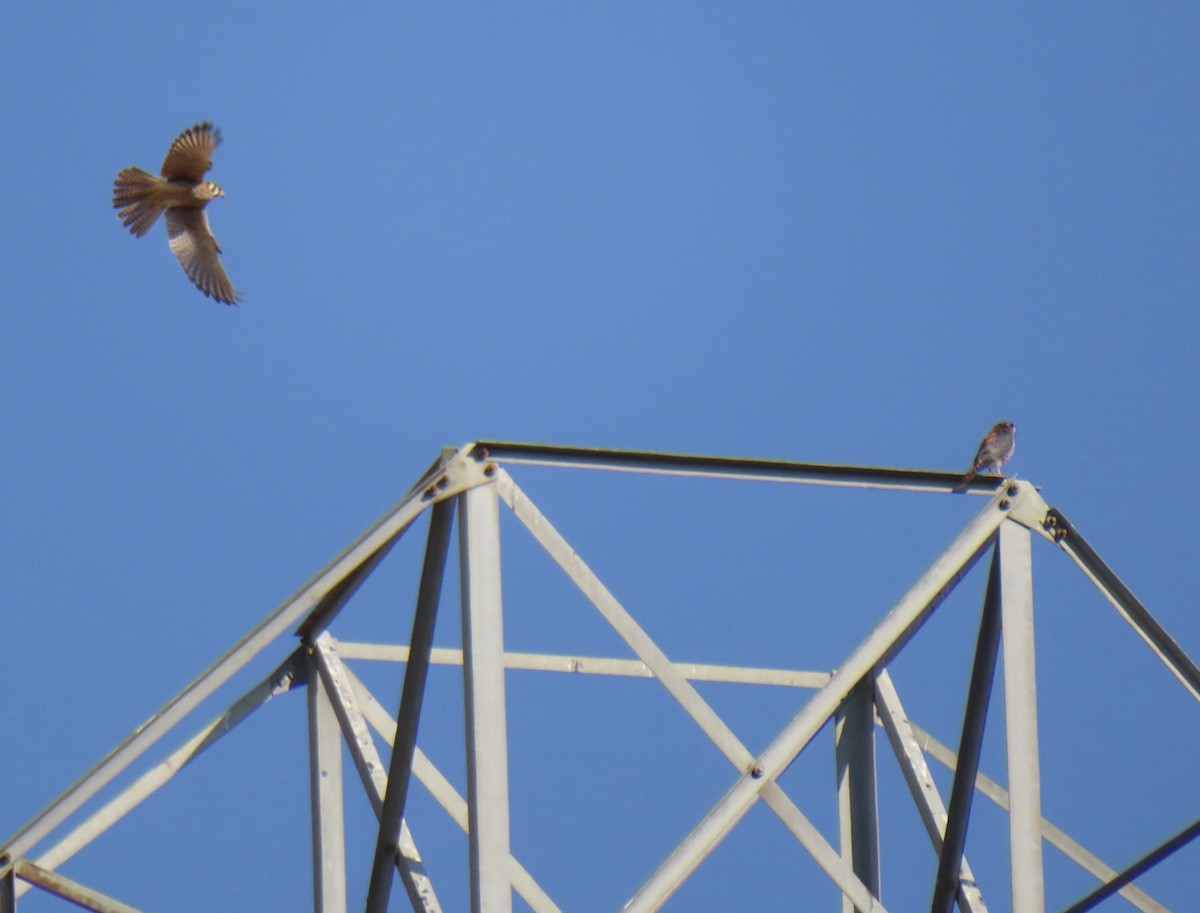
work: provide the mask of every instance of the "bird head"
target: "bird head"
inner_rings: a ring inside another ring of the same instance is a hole
[[[196,195],[207,200],[225,196],[223,189],[217,183],[210,181],[203,181],[196,189]]]

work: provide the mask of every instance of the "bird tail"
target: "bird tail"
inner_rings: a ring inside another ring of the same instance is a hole
[[[165,180],[138,167],[130,167],[119,172],[114,182],[113,193],[113,207],[120,210],[118,215],[134,235],[140,237],[145,235],[152,227],[164,209],[157,192],[160,186]]]
[[[955,493],[960,493],[966,491],[966,490],[977,475],[976,468],[972,467],[967,473],[960,484],[951,491]]]

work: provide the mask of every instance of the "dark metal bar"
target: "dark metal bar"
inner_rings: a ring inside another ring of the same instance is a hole
[[[1044,817],[1040,823],[1041,837],[1086,871],[1102,882],[1118,874],[1114,869]],[[957,764],[957,754],[909,719],[908,724],[919,752],[926,753],[953,772]],[[1170,913],[1167,908],[1137,886],[1128,884],[1121,887],[1119,894],[1133,906],[1144,913]],[[1009,791],[981,772],[976,778],[975,789],[1006,812],[1010,809]],[[967,879],[972,877],[964,859],[963,886],[965,891]]]
[[[1129,868],[1063,911],[1063,913],[1085,913],[1127,885],[1200,835],[1200,818],[1186,828],[1132,864]]]
[[[332,622],[351,598],[399,540],[400,534],[397,537],[387,542],[324,596],[298,626],[296,632],[298,637],[311,641],[316,639]]]
[[[15,894],[14,875],[13,870],[10,868],[0,876],[0,913],[15,913],[16,907]],[[8,862],[7,858],[2,858],[0,862]]]
[[[328,593],[322,599],[303,620],[297,628],[296,635],[313,642],[329,625],[374,569],[386,556],[399,539],[398,535],[379,549],[367,560]],[[432,500],[431,484],[443,477],[447,469],[454,461],[458,448],[443,447],[439,456],[429,467],[405,495],[402,503],[420,494],[424,500]]]
[[[1070,522],[1057,508],[1051,508],[1047,515],[1046,526],[1057,542],[1085,571],[1123,613],[1131,624],[1194,696],[1200,701],[1200,670],[1190,657],[1141,603]]]
[[[399,850],[398,835],[406,801],[422,703],[453,518],[453,501],[447,500],[436,503],[432,508],[428,537],[410,641],[410,652],[403,682],[396,733],[391,756],[366,904],[366,913],[386,913],[391,890],[393,866]]]
[[[492,441],[480,441],[470,446],[472,456],[507,464],[528,464],[687,476],[722,477],[751,480],[925,491],[952,492],[962,484],[963,472],[953,472],[811,463],[791,461],[726,457]],[[963,490],[973,494],[994,495],[1003,477],[989,475],[976,477]]]
[[[1001,632],[1000,583],[1000,564],[999,549],[997,545],[993,551],[960,741],[959,760],[953,780],[945,830],[931,906],[931,913],[949,913],[958,892],[960,873],[987,715],[993,683]]]

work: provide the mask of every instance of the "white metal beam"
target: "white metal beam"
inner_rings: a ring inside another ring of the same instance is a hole
[[[1015,913],[1044,913],[1044,879],[1041,830],[1040,787],[1034,645],[1032,573],[1029,530],[1014,522],[1005,522],[1000,526],[998,544],[1000,556],[1007,747],[1010,802],[1010,844],[1013,890],[1013,906]]]
[[[512,890],[508,872],[509,844],[509,807],[501,584],[499,511],[495,484],[474,488],[459,496],[459,541],[467,749],[468,801],[470,819],[469,840],[472,913],[512,913]]]
[[[19,830],[0,850],[0,858],[26,856],[35,845],[158,741],[176,724],[219,688],[266,647],[320,604],[326,596],[379,551],[389,547],[438,496],[434,482],[434,495],[418,488],[412,492],[247,634],[41,812]],[[474,460],[461,455],[450,463],[478,469]],[[464,484],[478,484],[464,473]]]
[[[1087,913],[1158,864],[1200,835],[1200,819],[1141,857],[1117,876],[1092,891],[1066,909],[1065,913]]]
[[[973,564],[995,534],[1013,501],[998,494],[965,529],[834,674],[828,685],[816,694],[759,758],[754,771],[743,774],[643,886],[624,908],[629,913],[651,913],[690,874],[704,854],[717,845],[749,810],[768,783],[772,783],[786,769],[832,715],[853,686],[902,646]]]
[[[307,692],[314,901],[314,913],[346,913],[346,885],[341,733],[333,705],[319,671],[315,654],[307,657]]]
[[[702,681],[820,689],[829,681],[832,673],[799,670],[707,664],[674,661],[670,663],[682,677],[690,681]],[[592,675],[607,675],[653,679],[657,677],[646,663],[635,660],[573,655],[530,653],[506,651],[503,658],[506,669]],[[339,655],[348,660],[407,662],[410,654],[409,646],[402,645],[368,643],[337,640]],[[432,648],[429,661],[436,665],[462,665],[462,650],[450,648]]]
[[[348,671],[337,655],[335,646],[327,633],[323,633],[313,645],[320,673],[368,798],[377,817],[381,814],[386,785],[386,773],[362,713],[358,707],[351,685]],[[399,838],[400,853],[396,856],[396,865],[415,913],[440,913],[440,905],[407,824],[402,821]]]
[[[500,495],[534,537],[705,733],[738,771],[756,778],[762,775],[754,757],[730,729],[546,518],[502,469],[497,474]],[[873,913],[886,913],[880,903],[818,830],[773,780],[762,784],[762,795],[766,803],[838,887],[859,909]],[[697,847],[688,875],[703,859],[712,847]],[[674,889],[675,885],[658,897],[657,904],[663,903]]]
[[[874,897],[882,897],[877,800],[876,761],[874,734],[874,675],[868,675],[851,690],[837,712],[835,728],[835,752],[840,831],[841,855]],[[854,913],[858,909],[850,898],[843,895],[843,913]]]
[[[202,728],[166,758],[141,776],[137,780],[72,830],[36,860],[38,867],[54,870],[102,834],[134,808],[168,782],[185,767],[273,697],[286,692],[304,677],[302,651],[297,650],[269,675],[248,691],[225,711]],[[30,889],[29,882],[18,882],[14,892],[18,898]]]
[[[1112,881],[1119,873],[1089,851],[1054,824],[1043,818],[1040,824],[1043,839],[1101,881]],[[956,753],[918,725],[909,721],[910,729],[920,751],[926,753],[951,771],[956,769],[958,761]],[[1123,887],[1119,893],[1136,908],[1144,913],[1171,913],[1168,909],[1135,885],[1130,884]],[[1010,808],[1008,791],[984,773],[976,773],[975,788],[1007,813]]]
[[[940,855],[948,817],[946,807],[933,779],[913,725],[909,720],[887,670],[880,670],[876,677],[875,697],[880,719],[935,851]],[[958,896],[958,904],[963,913],[987,913],[987,909],[966,857],[961,862]]]
[[[469,821],[466,801],[424,754],[418,746],[413,755],[412,772],[465,834],[469,829]],[[345,674],[351,685],[356,700],[368,722],[385,740],[395,741],[396,722],[350,669],[346,667]],[[514,889],[535,913],[563,913],[515,857],[510,854],[508,861],[510,878]]]

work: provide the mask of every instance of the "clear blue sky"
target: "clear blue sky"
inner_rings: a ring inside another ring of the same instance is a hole
[[[958,471],[992,422],[1011,417],[1020,430],[1012,469],[1068,514],[1186,649],[1200,655],[1195,477],[1200,279],[1200,10],[1186,4],[1079,3],[908,9],[805,3],[387,4],[359,7],[214,2],[198,6],[22,4],[7,11],[0,34],[4,165],[2,327],[4,654],[0,667],[0,836],[3,840],[392,504],[444,446],[482,437]],[[677,660],[834,667],[979,508],[980,499],[768,490],[541,473],[517,478]],[[730,783],[731,770],[649,683],[548,691],[544,680],[513,675],[515,849],[565,910],[615,910]],[[1037,598],[1046,814],[1118,868],[1200,815],[1198,708],[1052,547],[1035,542],[1035,570],[1051,589]],[[309,902],[303,699],[293,694],[180,778],[161,799],[63,869],[148,910],[217,909],[302,909]],[[208,210],[243,305],[229,309],[199,295],[170,256],[163,228],[134,240],[109,208],[112,176],[127,164],[157,169],[172,137],[204,118],[224,131],[212,175],[228,193]],[[814,879],[762,809],[668,910],[788,909]],[[913,718],[954,744],[982,580],[977,572],[924,633],[926,656],[894,671]],[[509,526],[509,646],[615,654],[613,639],[579,605],[579,630],[545,620],[571,592]],[[795,694],[761,700],[716,688],[705,692],[757,749],[796,711]],[[935,857],[927,848],[886,856],[884,902],[900,910],[926,905]],[[458,836],[431,820],[428,863],[448,909],[464,902]],[[1200,848],[1190,847],[1146,884],[1170,908],[1188,909],[1200,892]],[[428,738],[460,785],[454,675],[435,674],[448,718],[428,721]],[[415,556],[374,597],[400,614],[361,636],[406,637]],[[822,827],[835,826],[824,794],[833,766],[825,741],[790,774],[820,797],[805,806]],[[1004,830],[982,810],[970,844],[978,869],[1005,864]],[[1090,886],[1047,850],[1048,906],[1063,907]],[[984,762],[1003,780],[1000,706],[994,708]],[[458,591],[448,588],[438,643],[454,644]],[[897,804],[894,833],[923,838]]]

